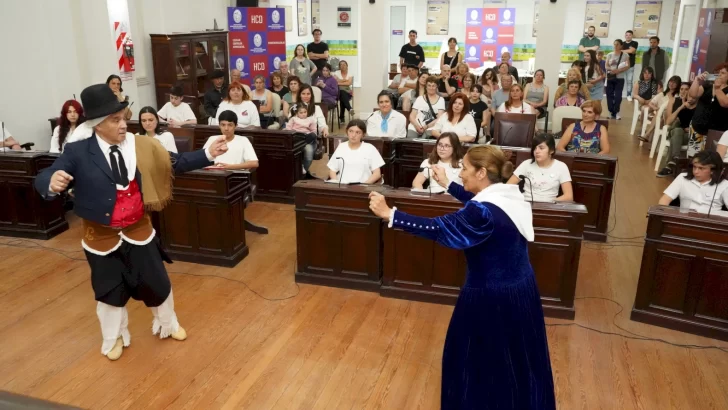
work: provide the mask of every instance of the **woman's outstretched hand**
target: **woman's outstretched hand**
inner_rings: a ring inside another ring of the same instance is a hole
[[[386,198],[382,195],[376,192],[371,192],[369,196],[370,202],[369,206],[372,212],[377,216],[387,221],[388,221],[391,213],[391,208],[389,208],[386,202]]]

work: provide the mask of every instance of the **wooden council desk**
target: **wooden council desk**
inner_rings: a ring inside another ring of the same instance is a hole
[[[431,196],[412,193],[408,190],[396,190],[386,186],[348,185],[339,186],[319,181],[299,181],[294,187],[296,195],[297,261],[296,281],[301,282],[380,292],[384,296],[439,303],[454,304],[465,280],[466,264],[463,252],[446,248],[432,241],[416,237],[398,230],[386,228],[385,224],[369,210],[369,192],[375,190],[385,195],[389,205],[418,216],[433,217],[453,212],[461,208],[462,204],[450,196],[442,194]],[[529,244],[529,251],[546,316],[573,319],[575,314],[573,303],[586,210],[583,205],[572,203],[555,204],[547,203],[534,203],[535,242]]]
[[[51,201],[45,201],[36,191],[34,185],[35,179],[40,171],[52,165],[58,155],[45,152],[23,151],[9,151],[0,153],[0,209],[0,235],[38,239],[49,239],[67,230],[69,225],[65,218],[63,206],[63,197],[59,196]]]
[[[220,266],[233,267],[249,254],[245,239],[245,225],[244,210],[251,195],[251,174],[246,172],[236,172],[224,170],[198,170],[175,176],[172,202],[158,215],[160,235],[164,249],[173,260]]]
[[[704,336],[728,341],[728,217],[695,213],[681,214],[678,207],[652,206],[648,213],[648,222],[637,291],[631,315],[632,320]]]

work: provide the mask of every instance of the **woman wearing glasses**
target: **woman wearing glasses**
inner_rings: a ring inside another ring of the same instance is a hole
[[[393,109],[394,104],[392,95],[386,91],[382,91],[378,96],[378,104],[379,110],[373,113],[367,120],[367,124],[368,136],[381,137],[405,138],[407,133],[406,124],[406,119],[404,115]]]
[[[453,132],[444,132],[437,138],[436,147],[430,154],[428,158],[423,161],[420,167],[420,171],[416,176],[412,184],[413,188],[423,189],[425,181],[429,181],[430,188],[433,193],[438,193],[446,191],[434,178],[436,167],[444,169],[449,181],[462,185],[460,174],[462,168],[463,148],[457,135]]]

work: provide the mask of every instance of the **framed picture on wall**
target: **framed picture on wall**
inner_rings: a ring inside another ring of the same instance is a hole
[[[320,17],[320,0],[311,0],[311,31],[316,29],[320,29],[321,22]]]
[[[298,34],[299,36],[303,36],[307,35],[308,31],[307,24],[307,17],[306,0],[297,0]]]

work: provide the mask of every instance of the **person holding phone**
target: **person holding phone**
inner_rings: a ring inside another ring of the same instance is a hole
[[[688,142],[688,145],[694,147],[693,151],[698,151],[702,150],[702,143],[709,130],[725,131],[728,130],[728,62],[718,65],[714,71],[715,75],[711,77],[708,71],[704,72],[693,81],[688,92],[690,97],[698,99],[698,103],[691,124],[690,139],[694,143]],[[708,78],[715,78],[711,84]],[[690,149],[688,155],[694,155]]]
[[[429,76],[426,81],[426,94],[417,98],[414,103],[410,115],[410,123],[408,127],[407,138],[421,138],[419,137],[430,138],[432,130],[435,126],[438,119],[446,110],[445,99],[438,94],[438,89],[439,79],[433,76]]]

